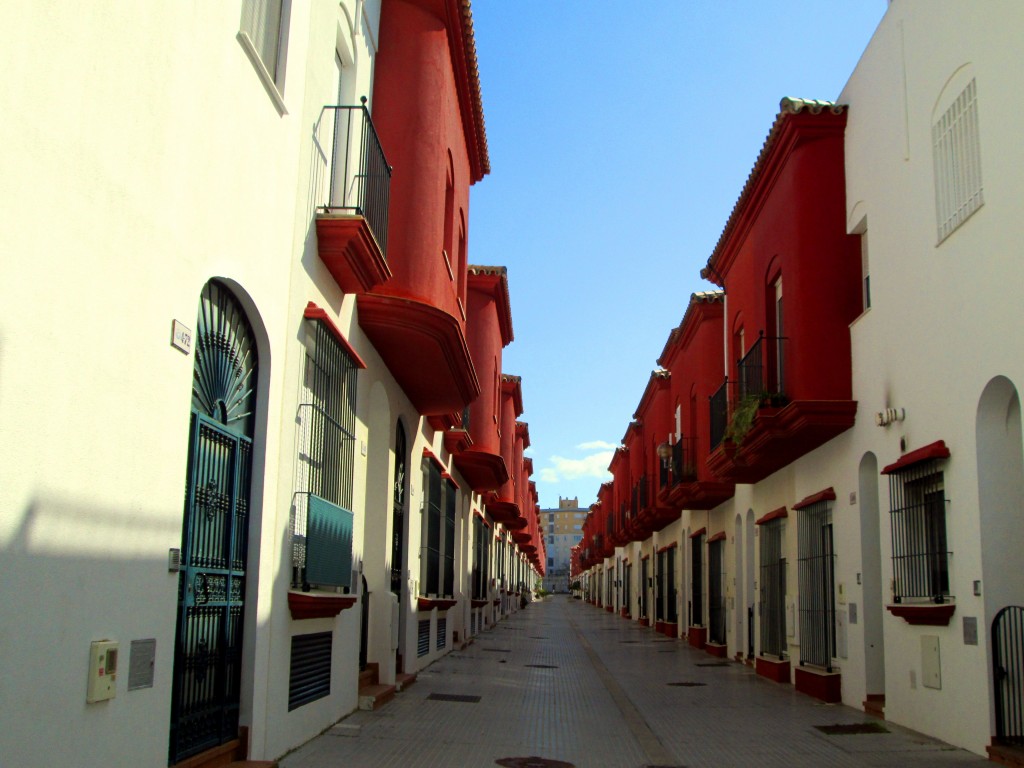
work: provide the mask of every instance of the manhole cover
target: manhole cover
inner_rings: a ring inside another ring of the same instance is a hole
[[[864,722],[863,723],[839,724],[813,726],[818,730],[828,735],[853,735],[890,733],[885,727],[876,722]]]
[[[466,703],[479,703],[482,697],[475,695],[467,695],[436,693],[432,693],[426,698],[429,700],[453,702]]]
[[[673,682],[667,683],[668,686],[677,687],[703,687],[707,684],[702,682],[688,681],[682,681],[680,682]]]
[[[541,664],[526,664],[525,667],[535,668],[542,669],[556,669],[559,667],[555,665]]]
[[[495,761],[497,765],[503,766],[506,768],[576,768],[573,764],[567,762],[534,756],[532,757],[524,757],[504,758]]]
[[[731,666],[729,662],[708,662],[706,663],[696,663],[695,666],[700,667],[718,668]]]

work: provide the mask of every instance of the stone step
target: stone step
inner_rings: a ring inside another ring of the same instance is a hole
[[[360,687],[358,697],[360,710],[372,711],[378,709],[389,701],[394,697],[396,690],[395,685],[370,685]]]

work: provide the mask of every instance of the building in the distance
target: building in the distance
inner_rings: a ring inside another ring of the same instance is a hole
[[[547,590],[553,592],[569,592],[571,550],[578,544],[582,537],[582,526],[587,513],[586,509],[580,508],[577,497],[569,498],[559,497],[558,509],[542,509],[540,519],[547,544],[547,566],[544,584]]]

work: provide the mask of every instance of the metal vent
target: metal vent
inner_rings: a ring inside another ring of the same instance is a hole
[[[293,710],[312,701],[328,696],[330,691],[332,638],[331,632],[292,636],[291,651],[288,710]]]
[[[427,655],[430,649],[430,619],[426,620],[420,620],[418,623],[418,639],[417,656],[420,657]]]
[[[447,643],[447,618],[438,618],[437,623],[437,629],[436,648],[439,649],[445,648]]]
[[[481,697],[477,695],[464,695],[456,694],[432,693],[426,698],[430,700],[463,703],[480,703]]]

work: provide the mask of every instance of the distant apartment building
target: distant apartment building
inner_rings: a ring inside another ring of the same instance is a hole
[[[545,583],[545,589],[554,592],[567,592],[569,588],[569,571],[571,551],[581,540],[583,522],[587,514],[587,509],[580,508],[577,497],[569,498],[559,497],[558,509],[542,509],[540,519],[544,528],[543,532],[547,542],[547,565]]]

